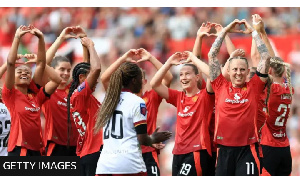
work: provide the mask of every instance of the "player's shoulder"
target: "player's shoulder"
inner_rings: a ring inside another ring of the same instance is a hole
[[[3,109],[7,109],[7,108],[4,103],[0,102],[0,108]]]
[[[132,103],[134,105],[138,103],[145,103],[143,99],[140,97],[132,93],[128,92],[122,92],[121,96],[122,98],[123,99],[127,101],[125,102]]]

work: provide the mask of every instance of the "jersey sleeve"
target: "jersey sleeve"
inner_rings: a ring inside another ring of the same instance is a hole
[[[221,73],[214,81],[211,81],[211,84],[214,91],[216,93],[221,89],[222,85],[227,84],[228,82]]]
[[[132,115],[134,127],[136,128],[137,134],[143,134],[147,133],[147,120],[146,122],[147,116],[147,110],[145,102],[142,99],[140,102],[136,102],[133,108],[133,117]]]
[[[72,106],[76,111],[80,112],[86,110],[86,102],[87,102],[89,98],[92,93],[92,91],[89,86],[87,81],[85,80],[82,84],[77,87],[77,91],[71,96],[71,102]]]
[[[255,89],[259,95],[260,94],[263,92],[263,91],[265,87],[265,85],[266,83],[261,80],[257,74],[255,74],[251,79],[250,81],[252,85],[254,85]]]
[[[13,86],[13,88],[9,90],[6,86],[5,83],[2,89],[2,99],[5,105],[9,108],[14,109],[15,101],[15,94],[16,90]]]
[[[44,87],[41,87],[39,90],[39,91],[36,96],[36,100],[39,106],[43,106],[42,105],[45,101],[49,100],[50,96],[51,95],[47,94]]]
[[[180,97],[181,92],[173,89],[168,88],[169,94],[169,99],[167,100],[166,101],[171,104],[175,106],[176,108],[177,106],[177,101],[178,97]]]
[[[162,101],[163,98],[158,95],[157,92],[156,93],[153,89],[149,91],[149,99],[156,102],[156,104],[158,104],[159,105]]]
[[[35,84],[33,80],[32,80],[29,85],[29,89],[35,94],[39,93],[40,89],[37,85],[38,84]]]

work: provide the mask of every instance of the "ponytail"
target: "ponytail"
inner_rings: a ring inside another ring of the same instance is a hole
[[[122,78],[122,71],[120,66],[112,75],[110,79],[109,85],[107,90],[105,98],[101,107],[101,108],[98,109],[97,117],[95,127],[95,134],[99,132],[102,127],[105,126],[108,121],[112,115],[119,101],[121,92],[123,79]]]

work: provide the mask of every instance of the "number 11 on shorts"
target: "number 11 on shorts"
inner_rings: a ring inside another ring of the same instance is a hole
[[[247,168],[247,175],[250,175],[251,171],[252,171],[252,175],[254,175],[254,162],[246,162]],[[251,170],[251,169],[252,169],[253,170]]]

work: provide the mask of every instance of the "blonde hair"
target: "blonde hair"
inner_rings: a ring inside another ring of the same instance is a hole
[[[274,71],[274,75],[277,77],[282,77],[286,69],[286,74],[287,82],[290,92],[291,97],[293,93],[292,93],[291,76],[290,64],[286,63],[279,57],[274,57],[270,58],[270,66]],[[268,80],[267,85],[267,92],[266,105],[268,102],[270,93],[270,89],[272,84],[272,82],[269,78]]]

